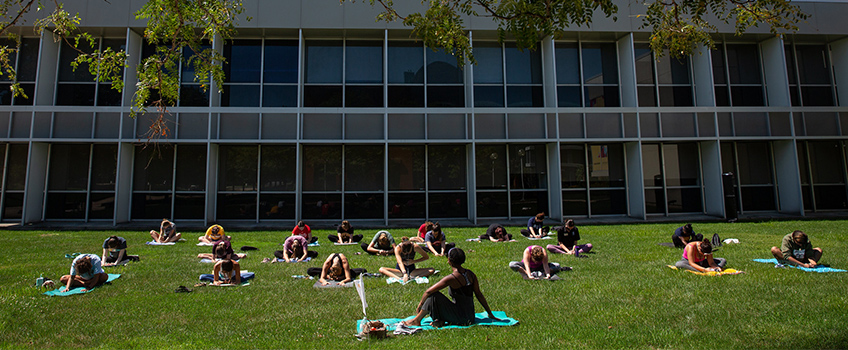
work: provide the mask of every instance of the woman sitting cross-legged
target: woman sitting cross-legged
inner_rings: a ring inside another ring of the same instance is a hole
[[[160,225],[159,231],[151,230],[149,235],[153,238],[154,242],[161,243],[176,242],[182,238],[180,233],[176,232],[175,224],[167,219],[163,219]]]
[[[100,258],[94,254],[83,254],[76,257],[72,262],[69,275],[65,275],[60,278],[60,282],[66,287],[59,292],[65,292],[75,287],[83,287],[85,291],[104,283],[108,280],[108,275],[103,271]]]
[[[588,253],[593,247],[591,243],[580,245],[576,243],[580,238],[579,231],[573,220],[570,219],[566,221],[564,226],[553,228],[557,233],[558,245],[553,245],[549,244],[546,248],[552,253],[559,254],[571,254],[579,257],[581,253]]]
[[[446,243],[446,237],[442,231],[439,222],[432,224],[432,230],[427,233],[425,237],[426,246],[430,252],[437,256],[444,256],[450,249],[455,247],[455,243]]]
[[[521,273],[527,276],[531,279],[538,279],[542,278],[546,279],[550,279],[552,275],[557,273],[562,269],[558,263],[549,263],[547,252],[541,246],[533,245],[528,247],[524,250],[522,261],[513,261],[509,263],[509,267],[513,270]]]
[[[370,243],[362,243],[361,246],[362,249],[369,254],[374,255],[379,255],[386,256],[391,255],[394,251],[395,246],[395,242],[391,234],[387,231],[382,230],[376,233]]]
[[[333,281],[342,284],[348,283],[361,274],[367,272],[367,270],[363,268],[350,268],[348,260],[344,254],[336,253],[330,255],[325,261],[321,268],[315,267],[311,267],[307,269],[307,274],[314,277],[319,277],[318,281],[323,285],[328,285]]]
[[[354,234],[354,229],[351,225],[349,221],[345,220],[337,227],[337,235],[333,235],[331,234],[327,236],[328,240],[334,243],[348,244],[351,243],[357,243],[361,241],[364,235],[358,234]]]
[[[429,314],[433,320],[431,326],[440,327],[446,324],[457,325],[468,325],[474,323],[475,318],[474,301],[475,296],[488,314],[488,317],[494,320],[498,320],[493,314],[480,288],[477,277],[472,271],[461,267],[465,260],[465,252],[458,248],[454,248],[448,251],[447,260],[452,269],[452,273],[445,277],[425,291],[416,309],[416,315],[413,319],[402,322],[406,325],[420,326],[423,318]],[[449,299],[439,291],[447,287],[449,288],[449,294],[453,300]]]
[[[394,251],[397,263],[395,268],[380,267],[379,272],[389,277],[394,277],[402,280],[405,284],[410,278],[414,279],[418,277],[425,277],[431,275],[436,271],[432,268],[416,268],[415,264],[426,260],[430,257],[421,247],[404,237],[401,244],[395,247]],[[416,253],[420,254],[422,258],[415,259]]]
[[[283,245],[284,250],[275,251],[274,256],[287,262],[305,261],[308,258],[315,258],[319,255],[317,251],[309,251],[307,247],[307,240],[303,236],[293,235],[286,239]],[[275,260],[271,262],[277,261]]]
[[[720,258],[714,258],[712,255],[712,246],[709,240],[705,239],[700,242],[691,242],[686,245],[681,259],[674,265],[680,269],[686,269],[699,272],[708,272],[712,271],[719,272],[724,268],[727,262],[726,259]]]

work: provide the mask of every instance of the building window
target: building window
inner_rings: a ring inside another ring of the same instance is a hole
[[[454,56],[441,49],[437,51],[426,50],[426,58],[427,66],[425,83],[427,87],[426,92],[427,107],[465,107],[464,79],[462,70]]]
[[[173,147],[160,145],[151,145],[147,147],[136,147],[133,182],[132,219],[160,219],[164,218],[201,220],[205,218],[207,149],[205,145],[177,145]]]
[[[114,89],[110,81],[102,81],[90,73],[88,65],[80,65],[76,70],[70,65],[79,54],[78,50],[66,44],[61,46],[60,51],[58,79],[56,94],[56,105],[105,106],[120,106],[122,102],[122,92]],[[126,39],[97,38],[94,44],[103,49],[110,48],[116,52],[126,49]],[[92,53],[95,48],[89,46],[87,41],[81,39],[78,49],[86,53]]]
[[[559,107],[620,107],[619,96],[618,65],[617,49],[615,43],[573,43],[562,42],[556,43],[555,54],[557,86],[557,98]]]
[[[263,53],[263,63],[262,107],[297,107],[298,95],[298,62],[299,53],[298,42],[295,40],[264,40]]]
[[[22,38],[19,47],[14,51],[9,54],[9,62],[12,67],[15,68],[17,81],[26,96],[13,96],[10,88],[11,82],[6,74],[0,75],[0,105],[33,105],[35,90],[35,81],[37,69],[39,42],[39,38]],[[4,39],[0,41],[0,46],[16,47],[16,42],[12,40]]]
[[[515,44],[508,43],[503,45],[496,43],[481,42],[475,43],[474,52],[478,63],[474,68],[474,102],[476,107],[503,107],[506,101],[506,107],[542,107],[544,103],[543,98],[541,52],[537,50],[533,51],[527,49],[520,51]]]
[[[700,160],[698,147],[696,143],[642,144],[642,151],[646,212],[650,214],[695,213],[703,212],[700,175]]]
[[[677,58],[666,55],[657,61],[648,44],[634,44],[638,99],[640,107],[673,106],[694,106],[689,57]]]
[[[832,73],[830,64],[829,51],[826,45],[787,45],[785,49],[791,99],[793,106],[836,106],[836,99],[834,95],[835,87],[831,77]]]
[[[0,218],[5,221],[12,220],[20,220],[22,217],[25,185],[27,169],[28,144],[7,144],[0,146],[0,154],[2,154],[2,160],[4,184],[2,195],[2,210]]]
[[[581,216],[616,215],[622,215],[627,213],[624,158],[623,146],[619,144],[561,144],[560,149],[560,163],[562,178],[563,215],[567,217]]]
[[[844,155],[842,151],[844,144],[839,141],[798,141],[797,146],[805,211],[843,210],[848,209],[848,200],[846,182]]]
[[[405,145],[401,146],[388,146],[388,170],[389,206],[388,219],[421,218],[426,217],[426,160],[426,147],[422,145]]]
[[[50,161],[45,215],[45,219],[70,219],[85,220],[112,219],[114,215],[115,189],[117,162],[117,145],[63,144],[53,144],[50,148]]]
[[[304,107],[383,107],[383,43],[379,41],[356,41],[352,40],[344,41],[313,40],[306,43],[306,84],[304,88]]]
[[[424,86],[424,60],[425,54],[423,45],[420,43],[401,41],[389,41],[388,50],[388,107],[425,107]]]
[[[262,73],[262,40],[234,40],[229,44],[224,46],[223,54],[226,60],[223,66],[225,77],[221,99],[221,106],[238,107],[260,107],[260,93]]]
[[[765,106],[766,102],[762,74],[761,63],[758,44],[717,44],[715,49],[711,52],[713,71],[716,106]]]
[[[777,198],[773,173],[773,159],[770,144],[766,142],[734,142],[734,143],[721,143],[722,173],[733,172],[736,176],[736,182],[734,186],[739,203],[739,211],[743,213],[747,211],[772,211],[777,210]]]

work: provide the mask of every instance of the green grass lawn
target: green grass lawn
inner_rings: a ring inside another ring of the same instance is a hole
[[[697,233],[739,239],[741,243],[720,248],[715,256],[728,258],[728,267],[746,271],[738,276],[702,277],[664,267],[679,260],[682,250],[656,245],[668,241],[677,224],[580,226],[581,243],[592,243],[595,247],[587,259],[551,254],[552,260],[575,270],[561,273],[562,281],[525,281],[507,267],[508,261],[519,260],[523,249],[530,244],[514,227],[507,231],[520,237],[513,243],[465,242],[484,232],[484,228],[446,228],[447,237],[468,253],[466,267],[476,272],[491,307],[521,321],[514,327],[475,327],[457,330],[437,330],[380,341],[356,341],[355,321],[362,318],[361,305],[355,289],[312,289],[314,281],[294,279],[290,275],[304,274],[307,267],[318,266],[330,252],[346,253],[353,267],[364,267],[375,273],[380,266],[394,266],[394,257],[355,255],[360,246],[334,246],[325,239],[329,231],[315,230],[321,244],[317,261],[293,264],[260,264],[261,259],[272,255],[289,231],[238,232],[229,230],[235,248],[245,245],[258,246],[242,263],[242,268],[257,273],[250,286],[235,288],[198,287],[193,293],[177,294],[172,291],[180,285],[192,287],[201,273],[211,273],[212,264],[200,264],[194,256],[211,248],[194,246],[199,232],[182,232],[188,241],[174,246],[146,246],[146,232],[76,232],[4,231],[0,237],[5,252],[0,257],[0,348],[97,348],[120,349],[155,348],[395,348],[399,347],[453,349],[482,348],[668,348],[691,349],[756,348],[848,348],[848,273],[810,273],[753,262],[754,258],[770,258],[769,247],[779,245],[782,236],[798,228],[808,233],[813,244],[825,252],[821,263],[848,270],[846,221],[779,222],[694,224]],[[128,239],[130,253],[141,255],[141,262],[106,270],[123,275],[120,279],[89,294],[66,297],[46,297],[32,285],[40,273],[55,280],[68,272],[71,261],[64,253],[85,252],[100,254],[103,240],[114,233]],[[370,318],[411,316],[424,290],[450,271],[445,258],[433,258],[418,265],[442,270],[428,285],[387,285],[384,278],[365,279]],[[415,234],[415,229],[391,230],[395,237]],[[375,230],[363,232],[368,240]],[[554,243],[554,239],[532,243]]]

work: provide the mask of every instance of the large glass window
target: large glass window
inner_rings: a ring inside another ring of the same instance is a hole
[[[10,89],[11,81],[5,73],[0,78],[0,105],[32,105],[34,98],[35,79],[37,70],[39,38],[22,38],[19,47],[15,41],[6,39],[0,40],[0,46],[16,47],[16,50],[9,54],[9,64],[16,69],[16,80],[26,96],[21,96],[13,97],[12,93]]]
[[[62,45],[60,49],[58,80],[56,91],[56,105],[106,106],[120,106],[122,93],[117,90],[113,89],[110,81],[102,81],[97,77],[91,74],[88,65],[84,64],[75,69],[70,65],[81,52],[90,53],[99,47],[102,51],[109,47],[115,52],[125,50],[126,42],[124,38],[117,39],[105,38],[96,38],[94,47],[90,47],[87,41],[81,40],[77,49],[66,44]]]
[[[560,162],[562,181],[563,215],[567,217],[595,215],[627,214],[625,183],[624,156],[622,144],[563,144],[560,148]]]
[[[4,176],[5,180],[3,189],[2,220],[20,220],[22,217],[25,182],[27,168],[28,144],[8,144],[1,148],[4,155]]]
[[[688,56],[680,59],[666,55],[657,61],[648,44],[634,44],[635,54],[635,60],[639,106],[647,107],[654,106],[694,106],[690,71],[690,66]]]
[[[466,157],[464,145],[429,145],[427,154],[429,195],[429,218],[442,218],[467,217],[466,170]]]
[[[767,104],[764,95],[764,88],[761,75],[761,64],[758,45],[754,44],[718,44],[711,53],[713,70],[716,106],[763,106]]]
[[[168,146],[151,144],[146,147],[140,146],[136,148],[133,182],[132,219],[160,219],[165,218],[202,220],[205,216],[205,202],[207,155],[207,145],[184,145]]]
[[[848,209],[848,196],[846,196],[845,166],[843,150],[843,143],[838,141],[798,141],[798,148],[802,187],[804,198],[805,210],[811,211],[834,210],[841,210]]]
[[[262,107],[297,107],[298,59],[298,42],[295,40],[264,40],[263,63]]]
[[[615,43],[556,43],[555,53],[558,107],[619,107],[618,58],[617,49]]]
[[[306,43],[306,84],[304,88],[304,107],[384,107],[383,96],[383,43],[379,41],[359,41],[349,40],[345,42],[340,41],[312,40]]]
[[[208,88],[204,90],[199,81],[195,81],[195,70],[193,66],[189,64],[189,58],[195,53],[191,48],[185,48],[183,52],[183,56],[181,64],[180,75],[180,97],[179,106],[204,107],[210,106],[210,92]],[[199,46],[198,51],[208,50],[212,48],[211,44],[206,43]]]
[[[831,78],[832,73],[830,64],[829,51],[826,45],[787,45],[785,50],[792,102],[793,106],[836,106],[836,99],[834,95],[835,88]]]
[[[223,66],[225,80],[223,88],[224,92],[221,99],[221,106],[246,107],[260,107],[260,91],[262,74],[262,40],[234,40],[223,47],[226,60]]]
[[[427,73],[426,88],[427,107],[465,107],[465,101],[463,72],[457,61],[455,56],[451,55],[440,49],[439,51],[426,50]]]
[[[556,63],[556,76],[558,107],[578,107],[582,106],[582,95],[580,71],[580,53],[578,43],[556,43],[555,51]]]
[[[699,150],[697,143],[681,143],[677,144],[642,144],[643,174],[645,192],[646,212],[658,214],[683,213],[698,213],[703,211],[701,191]]]
[[[62,144],[52,144],[50,150],[50,161],[47,194],[47,202],[45,206],[45,219],[74,219],[83,220],[112,219],[114,215],[115,185],[117,161],[117,145]]]
[[[505,105],[509,107],[542,107],[544,103],[543,98],[542,83],[541,52],[537,50],[519,50],[515,44],[508,43],[503,46],[497,43],[475,42],[474,52],[478,63],[474,68],[475,92],[475,106],[482,107],[501,107]]]
[[[389,219],[400,218],[426,218],[426,205],[425,182],[426,168],[425,145],[411,145],[409,146],[388,146],[388,172],[389,204],[388,215]]]
[[[424,48],[421,43],[402,41],[390,41],[388,47],[388,107],[424,107]]]
[[[775,192],[773,172],[773,159],[769,143],[765,142],[735,142],[735,143],[721,143],[722,167],[722,172],[735,172],[738,181],[734,185],[737,195],[740,212],[751,211],[772,211],[777,209],[777,197]]]

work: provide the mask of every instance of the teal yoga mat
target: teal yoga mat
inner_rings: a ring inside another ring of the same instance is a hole
[[[410,326],[414,328],[420,328],[424,330],[445,329],[468,328],[474,326],[511,326],[516,325],[520,322],[515,319],[507,317],[504,311],[493,311],[494,316],[500,320],[499,322],[489,318],[486,312],[483,312],[475,314],[475,324],[465,326],[449,325],[439,328],[433,327],[428,324],[433,321],[429,316],[424,318],[421,322],[422,326],[420,327]],[[393,331],[396,327],[395,325],[400,322],[406,320],[413,319],[414,315],[406,318],[393,318],[379,319],[379,321],[383,322],[386,326],[387,331]],[[356,327],[357,333],[360,329],[362,320],[357,320]]]
[[[77,287],[70,290],[66,292],[59,292],[66,287],[63,285],[58,288],[44,293],[44,295],[53,296],[67,296],[87,293],[99,287],[95,287],[86,291],[83,291],[84,287]],[[107,283],[113,281],[121,276],[120,274],[108,274],[108,278]]]
[[[838,269],[833,268],[820,265],[814,268],[808,268],[804,267],[796,266],[792,264],[785,264],[784,266],[798,269],[803,271],[810,272],[824,273],[829,272],[846,272],[846,270]],[[753,261],[763,263],[769,263],[776,264],[778,263],[777,259],[771,258],[773,259],[753,259]]]

